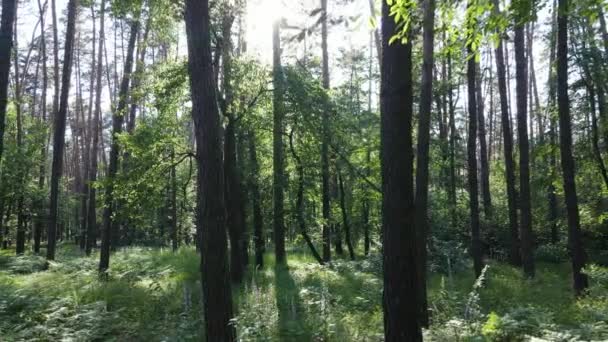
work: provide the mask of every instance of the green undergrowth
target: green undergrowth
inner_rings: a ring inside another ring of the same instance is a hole
[[[86,258],[74,245],[61,245],[55,262],[33,255],[15,257],[12,250],[0,251],[0,336],[7,341],[194,341],[202,338],[201,297],[199,274],[199,259],[194,249],[184,248],[175,253],[157,248],[129,247],[115,252],[112,256],[108,281],[99,281],[97,271],[98,254]],[[477,283],[471,271],[460,271],[454,274],[431,274],[429,280],[429,301],[433,324],[425,333],[426,340],[447,341],[519,341],[535,337],[550,341],[608,340],[608,270],[595,266],[587,271],[592,275],[592,288],[586,297],[576,300],[571,293],[568,264],[539,263],[535,280],[524,280],[520,270],[504,264],[491,263]],[[243,283],[232,290],[237,309],[233,323],[242,341],[377,341],[382,339],[382,304],[381,259],[376,255],[356,261],[337,260],[328,266],[319,266],[308,254],[290,250],[287,265],[277,266],[271,254],[266,255],[264,269],[249,270]]]

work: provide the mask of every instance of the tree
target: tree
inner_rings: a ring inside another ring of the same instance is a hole
[[[340,207],[342,215],[342,218],[345,235],[345,239],[349,253],[350,259],[355,261],[355,256],[354,249],[351,236],[351,229],[350,224],[348,218],[348,214],[346,204],[344,185],[343,176],[338,167],[337,172],[339,186],[340,198]]]
[[[535,273],[534,259],[533,254],[533,240],[530,186],[529,145],[528,136],[527,113],[527,104],[528,78],[524,27],[525,27],[525,19],[528,15],[524,2],[521,2],[515,7],[518,12],[516,16],[514,43],[516,70],[516,94],[517,116],[517,126],[520,162],[519,164],[520,176],[519,202],[521,214],[521,253],[523,270],[526,277],[533,278]]]
[[[247,258],[244,235],[245,225],[245,213],[240,175],[238,171],[236,138],[237,132],[237,118],[233,101],[234,97],[234,92],[232,88],[232,54],[233,46],[231,36],[234,17],[230,12],[232,8],[225,8],[222,23],[222,56],[224,97],[223,102],[223,114],[228,120],[224,133],[224,165],[225,199],[228,213],[227,222],[230,240],[230,269],[232,282],[241,283]]]
[[[5,127],[5,120],[7,107],[8,97],[9,74],[11,62],[11,54],[13,43],[13,32],[16,13],[17,1],[15,0],[2,0],[2,12],[0,26],[0,160],[2,156]]]
[[[264,264],[264,254],[265,248],[263,231],[264,223],[264,219],[261,208],[261,195],[258,177],[259,173],[259,165],[258,161],[255,134],[253,130],[249,130],[247,138],[249,147],[249,162],[251,166],[251,172],[250,185],[252,201],[253,225],[254,225],[253,234],[255,257],[255,264],[256,268],[262,268]]]
[[[190,77],[192,104],[192,115],[195,127],[195,135],[197,147],[196,157],[198,166],[197,209],[196,224],[202,232],[201,264],[206,340],[211,341],[236,341],[234,328],[231,323],[232,315],[232,300],[227,261],[226,228],[224,195],[219,113],[217,106],[210,43],[209,1],[186,0],[185,13],[186,29],[188,44],[188,66]]]
[[[45,28],[46,28],[44,19],[46,11],[46,6],[43,6],[41,0],[37,0],[40,16],[41,34],[40,47],[41,51],[43,84],[42,83],[41,104],[41,112],[40,119],[43,124],[45,124],[47,120],[47,106],[46,97],[48,85],[47,64],[47,58],[46,41]],[[33,236],[33,250],[36,254],[40,253],[40,245],[42,236],[44,205],[42,199],[38,199],[35,204],[37,208],[37,216],[34,223]],[[46,176],[47,147],[45,143],[41,148],[40,153],[42,161],[39,168],[38,187],[39,192],[43,190]]]
[[[467,166],[468,164],[467,176],[470,202],[469,207],[470,211],[471,241],[471,253],[473,257],[475,276],[480,277],[483,266],[480,234],[479,211],[479,198],[478,187],[476,145],[478,119],[477,118],[476,85],[476,55],[478,52],[474,50],[473,45],[477,28],[477,18],[474,18],[471,14],[475,4],[475,0],[470,0],[467,4],[467,30],[468,34],[467,39],[467,74],[468,114]]]
[[[381,97],[381,147],[383,258],[384,286],[383,290],[384,332],[386,341],[422,341],[420,310],[420,286],[417,278],[420,273],[419,251],[416,231],[413,178],[412,115],[413,110],[412,77],[412,52],[411,39],[404,43],[388,44],[396,30],[396,22],[389,14],[389,5],[383,0],[382,7],[382,30]]]
[[[497,76],[500,103],[501,121],[504,144],[503,150],[505,166],[505,174],[510,237],[510,242],[509,259],[511,264],[516,265],[521,265],[521,257],[519,245],[519,230],[518,225],[515,181],[515,168],[513,158],[513,139],[509,112],[507,90],[506,73],[503,42],[503,38],[500,38],[495,48],[495,53]],[[498,0],[494,0],[494,15],[499,16],[500,13]]]
[[[571,258],[573,282],[573,288],[576,295],[581,295],[588,286],[588,278],[582,271],[586,261],[586,257],[581,236],[580,220],[578,208],[578,202],[575,179],[575,165],[572,153],[572,136],[568,89],[568,0],[558,0],[557,24],[558,28],[556,61],[557,59],[557,90],[560,136],[560,148],[564,190],[568,222],[568,244]]]
[[[476,88],[477,100],[476,98],[477,109],[479,149],[480,173],[480,182],[483,208],[486,221],[491,222],[492,220],[492,203],[490,189],[490,183],[489,178],[490,174],[488,158],[488,151],[486,139],[486,131],[484,114],[484,98],[482,90],[483,77],[480,66],[480,63],[476,63]]]
[[[304,169],[301,158],[298,155],[294,147],[294,130],[292,129],[289,136],[289,145],[291,153],[295,162],[298,176],[298,188],[296,198],[296,220],[299,227],[300,233],[310,250],[313,256],[320,265],[324,265],[325,263],[323,259],[317,251],[307,231],[304,215]]]
[[[103,52],[105,37],[105,0],[101,0],[100,11],[100,21],[97,63],[95,75],[96,78],[94,119],[92,123],[93,126],[91,130],[92,139],[91,148],[91,156],[90,160],[91,164],[90,171],[88,176],[90,185],[97,181],[98,165],[99,139],[101,132],[100,126],[101,118],[102,73],[103,63]],[[97,234],[97,223],[96,206],[97,208],[96,189],[94,186],[90,186],[88,195],[89,199],[88,204],[87,221],[87,239],[85,249],[86,254],[89,255],[93,246],[96,242]]]
[[[277,20],[273,25],[273,84],[274,88],[273,93],[273,224],[276,262],[280,264],[285,262],[285,247],[284,214],[284,161],[283,132],[284,128],[283,119],[284,115],[283,110],[283,76],[281,62],[280,21]]]
[[[421,88],[420,99],[420,110],[418,126],[418,130],[416,180],[416,194],[415,198],[416,206],[416,229],[418,236],[419,259],[421,263],[419,269],[421,273],[417,276],[420,284],[421,312],[422,320],[424,327],[429,325],[428,319],[426,293],[426,269],[427,247],[428,221],[428,197],[429,175],[429,159],[430,127],[433,93],[433,70],[434,26],[435,4],[435,0],[425,0],[423,3],[424,12],[423,27],[423,58]]]
[[[119,145],[118,136],[122,133],[124,118],[126,114],[128,93],[133,63],[135,45],[140,25],[139,13],[137,13],[131,22],[127,52],[122,79],[118,96],[118,104],[113,114],[112,125],[112,139],[104,197],[103,225],[99,269],[100,274],[105,273],[109,267],[110,257],[110,250],[112,242],[117,240],[117,236],[112,236],[118,233],[116,223],[113,216],[115,210],[115,206],[113,192],[114,192],[115,180],[118,170]]]
[[[322,206],[323,226],[322,230],[323,240],[323,259],[327,262],[331,260],[331,230],[330,232],[331,220],[330,187],[329,152],[330,139],[329,122],[329,103],[325,103],[326,108],[322,115],[322,135],[321,158],[322,190]],[[322,85],[325,90],[329,90],[330,85],[329,72],[328,49],[327,44],[328,35],[327,28],[327,0],[321,0],[321,30],[322,66]],[[338,251],[342,248],[337,248],[337,253]]]
[[[48,242],[47,251],[47,259],[51,260],[55,259],[56,240],[58,219],[59,182],[62,175],[63,167],[63,161],[65,146],[65,134],[69,95],[70,83],[72,68],[74,39],[76,29],[77,9],[79,5],[79,0],[69,0],[68,5],[67,23],[62,78],[62,83],[59,106],[57,111],[54,116],[53,155],[50,184],[51,189],[50,194],[50,200],[49,221],[47,235]]]

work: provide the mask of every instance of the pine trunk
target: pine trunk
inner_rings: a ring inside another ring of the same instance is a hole
[[[521,264],[519,232],[517,210],[515,167],[513,157],[513,138],[509,113],[509,101],[507,90],[505,60],[503,52],[503,40],[500,39],[495,49],[496,69],[500,102],[501,122],[504,144],[503,149],[505,164],[505,172],[507,196],[509,224],[509,228],[511,241],[509,256],[510,263],[517,266]],[[499,14],[499,5],[498,0],[494,0],[494,8],[495,14]]]
[[[412,118],[413,114],[412,67],[412,52],[411,39],[405,44],[388,44],[396,29],[396,25],[389,13],[389,5],[383,0],[382,5],[382,30],[381,97],[381,146],[383,257],[384,286],[383,291],[384,333],[386,342],[408,341],[413,342],[422,341],[421,327],[423,323],[420,316],[420,286],[418,280],[420,263],[416,229],[413,176]]]
[[[122,132],[124,119],[126,113],[128,93],[133,63],[133,58],[136,40],[140,25],[139,16],[130,23],[130,33],[123,73],[123,77],[121,82],[116,110],[113,114],[112,127],[112,139],[108,169],[106,176],[107,180],[104,196],[105,204],[103,214],[103,223],[99,270],[100,274],[104,274],[109,267],[111,245],[118,241],[117,230],[117,225],[113,218],[115,207],[113,192],[114,190],[114,183],[118,170],[119,145],[118,138]]]
[[[273,26],[273,83],[274,87],[273,96],[273,230],[275,246],[275,256],[277,264],[281,264],[286,262],[285,249],[284,213],[284,176],[283,133],[284,128],[283,119],[284,115],[283,110],[283,77],[281,63],[280,22],[276,21]]]
[[[420,109],[418,124],[417,159],[415,196],[416,214],[416,223],[417,243],[420,263],[417,278],[419,284],[420,306],[420,315],[423,326],[427,327],[429,323],[426,294],[426,275],[427,241],[429,227],[428,218],[429,162],[430,128],[433,93],[434,41],[434,30],[435,0],[422,0],[422,6],[424,11],[423,28],[423,59],[421,80]]]
[[[74,40],[76,28],[77,10],[79,4],[79,0],[69,0],[68,5],[68,15],[62,76],[62,83],[59,107],[54,118],[53,153],[50,186],[50,201],[49,220],[47,236],[48,241],[47,254],[47,259],[51,260],[55,259],[56,240],[57,236],[58,216],[59,184],[63,169],[63,159],[65,147],[65,134],[69,95],[70,81],[72,68]]]
[[[188,46],[188,65],[190,80],[192,103],[192,114],[194,123],[197,148],[196,156],[198,167],[197,208],[196,223],[201,232],[201,264],[205,334],[207,341],[236,341],[236,333],[231,322],[233,316],[232,299],[227,260],[226,223],[226,208],[224,198],[224,187],[219,112],[217,107],[216,88],[214,79],[210,43],[210,22],[208,1],[186,0],[185,17]]]
[[[322,203],[323,225],[322,231],[323,237],[323,259],[327,262],[331,260],[331,230],[332,225],[331,220],[330,189],[329,147],[330,141],[329,104],[326,102],[324,111],[322,115],[322,136],[321,159],[322,187]],[[322,86],[327,92],[330,86],[329,79],[328,42],[327,41],[328,37],[327,26],[327,0],[321,0],[321,30],[322,40],[321,44],[322,48]],[[342,251],[338,241],[336,246],[337,252]]]
[[[529,278],[533,278],[535,274],[535,268],[533,254],[533,241],[530,186],[529,152],[527,106],[527,75],[527,60],[525,54],[525,36],[523,24],[518,24],[515,28],[514,48],[516,67],[516,95],[519,154],[520,185],[519,194],[519,200],[521,215],[521,253],[524,275]]]
[[[8,94],[9,78],[11,62],[11,55],[13,44],[13,37],[14,23],[16,14],[17,0],[2,0],[2,10],[0,26],[0,160],[2,156],[5,127],[5,121],[8,99]]]
[[[568,90],[568,0],[558,0],[558,15],[557,24],[558,28],[557,49],[557,90],[560,136],[560,143],[561,161],[565,199],[568,219],[568,242],[572,266],[573,288],[576,295],[580,295],[588,286],[588,280],[582,269],[586,262],[586,255],[583,246],[581,231],[575,180],[575,164],[572,152],[572,137]]]

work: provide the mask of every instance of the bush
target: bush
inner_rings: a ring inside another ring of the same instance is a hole
[[[23,256],[18,256],[12,259],[7,265],[10,272],[17,274],[28,274],[37,272],[45,270],[49,268],[49,263],[44,258],[40,256],[30,255],[21,255]]]
[[[467,249],[460,243],[452,241],[433,239],[432,242],[433,249],[429,254],[428,266],[431,272],[436,272],[450,276],[454,273],[462,271],[468,268],[470,263],[467,253]]]
[[[568,251],[566,246],[562,243],[555,244],[548,244],[542,245],[537,248],[535,253],[535,257],[537,261],[541,261],[555,263],[560,263],[568,259]]]

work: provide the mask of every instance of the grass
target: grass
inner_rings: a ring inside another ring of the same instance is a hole
[[[11,250],[0,251],[0,335],[4,341],[49,341],[64,340],[87,341],[192,341],[201,339],[201,298],[198,257],[194,250],[184,247],[176,253],[156,248],[129,247],[112,254],[109,282],[100,282],[97,277],[97,254],[86,258],[74,245],[61,245],[56,262],[47,263],[43,258],[31,255],[14,257]],[[265,269],[250,270],[244,283],[233,291],[237,309],[234,321],[241,341],[377,341],[382,339],[382,285],[380,277],[381,262],[377,256],[357,261],[336,260],[331,266],[321,267],[307,254],[290,250],[287,266],[276,266],[271,253],[265,256]],[[503,336],[547,335],[547,331],[568,337],[603,336],[605,326],[596,322],[608,319],[605,288],[592,298],[576,300],[570,290],[569,268],[567,264],[537,264],[537,277],[533,280],[523,280],[520,270],[504,264],[491,263],[484,284],[478,291],[471,291],[475,280],[471,271],[463,270],[450,276],[431,274],[429,280],[429,294],[434,324],[427,333],[428,340],[466,340],[465,330],[483,340],[516,340]],[[476,316],[463,318],[465,312],[477,312]]]

